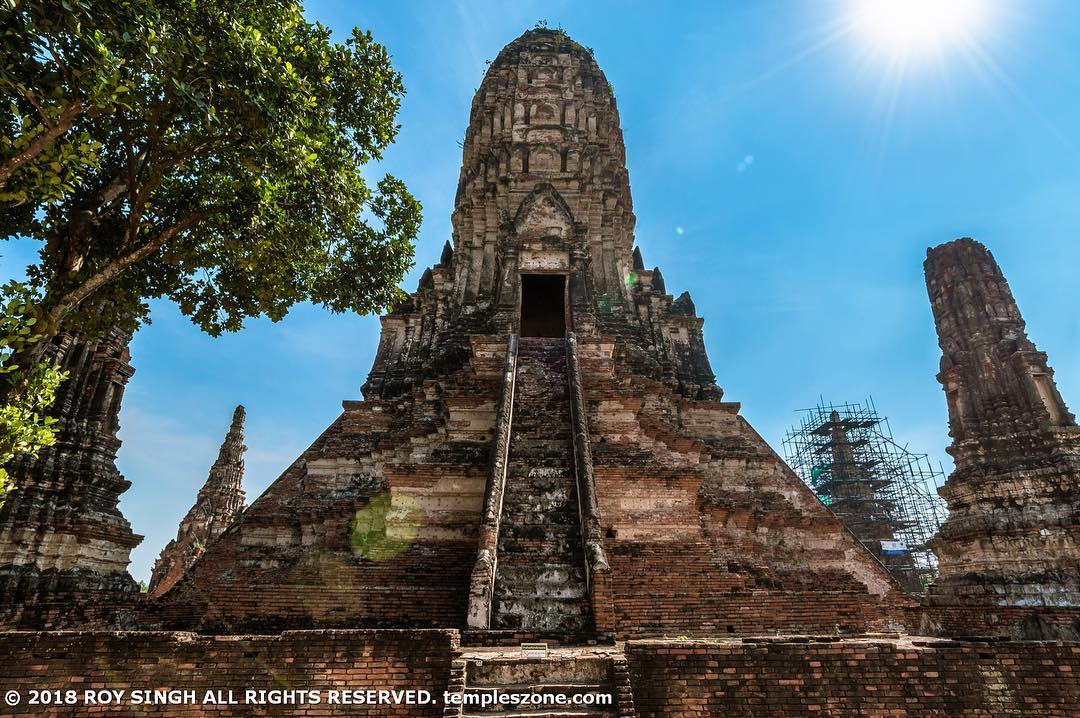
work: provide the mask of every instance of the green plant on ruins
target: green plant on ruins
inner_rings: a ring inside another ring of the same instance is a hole
[[[23,285],[11,281],[0,290],[3,299],[0,305],[0,381],[7,382],[17,371],[23,376],[23,387],[18,401],[12,401],[0,406],[0,507],[5,496],[12,488],[8,473],[3,467],[17,454],[37,455],[38,451],[54,442],[53,424],[57,421],[44,413],[52,402],[59,384],[67,376],[51,363],[39,362],[25,370],[7,361],[10,356],[27,346],[41,341],[43,337],[36,329],[40,319],[34,305],[32,293]]]
[[[241,328],[246,317],[281,319],[297,302],[311,302],[335,311],[378,312],[402,297],[397,284],[412,263],[412,245],[420,223],[420,206],[400,180],[389,175],[369,185],[361,173],[366,164],[379,160],[399,129],[395,119],[405,90],[385,48],[357,29],[344,43],[332,42],[329,29],[306,21],[294,0],[117,0],[113,2],[0,0],[0,223],[4,238],[26,237],[40,243],[40,260],[27,269],[29,290],[37,297],[35,333],[42,338],[8,353],[5,364],[33,368],[51,337],[63,329],[94,336],[115,325],[129,331],[147,319],[148,299],[169,298],[199,327],[212,335]],[[26,401],[32,378],[8,375],[0,401]]]

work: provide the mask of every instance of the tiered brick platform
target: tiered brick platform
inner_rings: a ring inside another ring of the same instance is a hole
[[[1059,642],[959,641],[913,637],[830,638],[801,636],[713,641],[671,640],[632,641],[617,648],[554,649],[547,658],[526,659],[510,649],[459,649],[456,631],[336,631],[291,631],[273,636],[198,636],[190,633],[0,632],[0,691],[19,690],[23,703],[1,710],[8,716],[50,715],[59,718],[110,716],[292,715],[297,716],[544,716],[632,718],[742,716],[905,716],[909,718],[996,718],[1007,715],[1062,718],[1080,716],[1077,700],[1080,645]],[[478,694],[496,692],[611,693],[610,705],[524,711],[493,704],[484,709],[445,704],[442,692]],[[81,697],[84,689],[139,690],[168,689],[195,690],[196,704],[87,706]],[[438,702],[426,705],[327,705],[328,689],[369,689],[428,690]],[[239,702],[245,690],[322,691],[321,704],[202,706],[206,690],[231,691]],[[47,707],[26,705],[30,689],[77,691],[78,704]]]

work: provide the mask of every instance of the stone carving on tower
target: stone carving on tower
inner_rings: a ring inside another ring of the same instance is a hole
[[[242,486],[244,470],[244,431],[245,409],[241,404],[234,411],[231,426],[220,448],[218,457],[210,470],[207,480],[197,495],[196,502],[181,521],[176,538],[170,541],[162,551],[154,566],[148,590],[150,598],[163,595],[176,583],[210,544],[228,528],[243,511],[245,496]]]
[[[1028,615],[1022,609],[1059,607],[1057,622],[1080,621],[1080,456],[1080,430],[1057,390],[1046,356],[1027,337],[1025,325],[1007,282],[990,252],[978,242],[964,238],[929,249],[925,263],[926,279],[942,354],[939,378],[946,395],[955,470],[940,491],[950,511],[932,545],[940,560],[939,574],[930,595],[936,605],[999,607],[1002,622]],[[1028,621],[1054,622],[1055,611],[1042,611]]]
[[[114,329],[99,340],[87,341],[72,333],[62,333],[53,340],[45,355],[69,374],[48,413],[58,419],[55,444],[42,450],[37,458],[18,457],[8,466],[15,488],[0,509],[0,619],[5,623],[32,626],[93,622],[107,619],[117,607],[132,601],[139,588],[127,571],[130,551],[142,541],[118,509],[119,496],[131,486],[116,468],[120,406],[126,384],[133,373],[128,346],[131,335]]]
[[[885,569],[795,475],[739,414],[739,404],[723,401],[703,345],[702,321],[687,293],[673,299],[658,268],[648,271],[634,240],[635,220],[615,97],[591,53],[559,31],[532,29],[503,49],[488,70],[473,100],[452,222],[453,236],[409,298],[381,319],[381,340],[360,401],[346,400],[340,417],[225,531],[144,618],[158,625],[232,631],[307,626],[452,626],[482,635],[555,636],[567,641],[653,635],[790,631],[842,632],[894,626],[914,603]]]

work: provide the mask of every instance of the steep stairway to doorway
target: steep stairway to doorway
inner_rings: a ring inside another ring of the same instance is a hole
[[[520,338],[507,473],[498,542],[491,625],[491,629],[525,631],[539,637],[586,638],[592,631],[592,618],[585,573],[573,455],[565,340],[561,338]]]

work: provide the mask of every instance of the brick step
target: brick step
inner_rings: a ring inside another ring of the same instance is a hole
[[[568,427],[560,426],[560,422],[556,420],[545,420],[530,428],[523,428],[516,424],[512,428],[510,449],[512,454],[526,457],[538,450],[542,450],[548,454],[568,455],[572,453],[572,436]]]
[[[580,544],[580,531],[576,521],[576,504],[561,506],[556,516],[538,515],[534,512],[502,527],[499,534],[517,542],[571,542],[571,548]],[[521,498],[511,502],[504,503],[504,511],[519,510],[527,513],[530,507]]]
[[[493,627],[498,628],[527,628],[534,631],[543,630],[558,632],[578,632],[580,626],[591,621],[591,610],[588,604],[580,599],[562,600],[551,598],[515,597],[511,600],[496,596],[493,601]]]
[[[543,563],[539,565],[516,564],[499,562],[505,587],[521,586],[527,584],[537,589],[536,594],[552,596],[564,593],[567,597],[584,595],[584,574],[583,565]]]
[[[535,465],[531,463],[526,466],[511,466],[506,474],[508,482],[513,481],[515,486],[537,491],[571,489],[576,488],[576,478],[573,473],[565,464],[545,465]],[[542,472],[534,470],[539,468]]]
[[[514,416],[514,431],[524,439],[530,439],[535,436],[540,439],[554,442],[561,439],[570,440],[572,436],[569,424],[569,417],[553,416],[549,414],[526,414],[525,416]]]
[[[573,541],[579,539],[580,533],[574,516],[567,514],[576,513],[576,504],[568,503],[552,507],[546,510],[558,509],[558,515],[552,516],[534,515],[540,511],[525,499],[515,499],[514,501],[504,503],[504,511],[519,511],[534,514],[525,516],[506,526],[507,532],[499,533],[515,540],[548,541]],[[571,512],[572,507],[575,511]]]
[[[467,648],[462,656],[461,691],[463,698],[477,700],[486,696],[493,700],[497,694],[561,695],[570,700],[578,696],[605,696],[611,703],[586,705],[547,705],[514,703],[464,706],[462,714],[476,718],[491,718],[495,716],[518,716],[522,718],[533,718],[578,716],[593,718],[627,718],[634,715],[631,696],[624,696],[623,683],[628,683],[627,676],[619,674],[616,669],[620,666],[625,670],[625,658],[619,655],[592,652],[588,649],[555,647],[545,658],[528,658],[516,652],[492,653],[493,648],[477,648],[478,653],[471,653]],[[516,639],[527,640],[525,633],[497,630],[463,637],[467,641],[484,637],[497,639],[495,645],[504,645],[499,636],[511,636]],[[552,644],[538,632],[528,636]],[[630,705],[630,711],[620,712],[625,705]]]
[[[609,683],[611,676],[611,659],[606,656],[562,656],[555,654],[545,658],[501,657],[481,660],[468,659],[466,669],[466,686],[491,686],[528,684],[537,685],[548,684]]]
[[[489,718],[504,716],[527,716],[531,718],[542,718],[546,716],[572,717],[579,716],[587,716],[591,718],[614,718],[618,715],[617,696],[613,694],[612,705],[578,705],[534,704],[492,703],[486,706],[475,704],[463,704],[463,716],[483,716]],[[465,688],[463,694],[470,697],[477,696],[471,700],[482,700],[487,693],[492,701],[497,690],[501,693],[550,694],[555,693],[567,696],[566,700],[571,700],[571,696],[595,693],[610,693],[610,687],[598,683],[594,689],[576,691],[570,686],[568,693],[559,686],[531,686]]]
[[[557,482],[562,482],[568,485],[576,485],[576,474],[573,468],[573,463],[569,457],[555,455],[520,457],[511,452],[509,457],[507,475],[514,477],[519,477],[522,481],[535,482],[542,485],[546,483]]]
[[[500,580],[494,594],[505,599],[513,598],[528,599],[572,600],[587,596],[583,573],[579,566],[570,564],[555,564],[540,560],[532,566],[522,563],[501,565]],[[559,583],[554,576],[563,576],[563,582]],[[546,578],[540,579],[543,574]]]
[[[522,419],[545,420],[555,418],[566,420],[569,416],[569,411],[567,406],[568,396],[553,396],[550,387],[543,387],[537,395],[531,395],[528,391],[520,390],[516,392],[516,398],[527,400],[529,404],[520,404],[515,408],[514,419]]]
[[[551,455],[547,456],[516,457],[512,451],[509,457],[507,475],[521,478],[522,480],[540,483],[556,481],[571,485],[576,483],[576,478],[572,463],[568,457]]]
[[[524,407],[520,406],[514,413],[514,418],[518,424],[527,421],[535,422],[556,420],[569,423],[569,412],[565,410],[565,407],[552,405],[551,407],[539,406]],[[536,402],[548,401],[548,397],[542,398],[537,397]],[[568,397],[558,397],[558,402],[566,402]],[[518,392],[517,398],[523,398],[523,392]],[[527,402],[531,397],[525,396]],[[554,428],[550,424],[549,429]],[[569,429],[568,425],[564,428]]]
[[[559,616],[564,618],[576,615],[585,615],[591,610],[583,599],[587,598],[584,587],[571,590],[564,587],[549,586],[547,590],[538,590],[524,581],[521,585],[511,584],[504,584],[503,591],[493,594],[493,603],[509,614],[518,613],[524,615],[522,611],[546,610],[550,607],[558,607]]]
[[[580,534],[576,527],[564,517],[559,517],[566,523],[550,524],[516,524],[507,528],[505,544],[500,539],[499,548],[512,553],[524,553],[544,549],[555,549],[568,552],[568,556],[575,555],[581,551],[581,543]]]
[[[509,506],[536,512],[542,515],[531,517],[527,516],[521,517],[526,523],[535,522],[542,523],[548,519],[543,513],[562,509],[571,505],[576,506],[576,498],[574,487],[570,486],[543,488],[531,484],[522,484],[535,492],[528,495],[514,497],[509,501],[504,501],[504,507]],[[513,477],[507,480],[508,484],[512,483]]]
[[[472,693],[481,694],[485,692],[491,692],[497,689],[509,693],[527,693],[560,692],[568,696],[599,692],[607,690],[611,687],[605,682],[545,682],[541,683],[531,682],[515,684],[481,685],[474,683],[465,689],[465,693]]]
[[[520,457],[521,461],[527,463],[533,458],[559,458],[565,461],[567,466],[571,464],[570,437],[547,437],[540,434],[538,429],[527,433],[519,433],[515,431],[511,435],[510,454],[511,458]]]
[[[541,631],[503,630],[488,629],[478,630],[466,630],[461,631],[461,646],[465,648],[474,647],[507,647],[518,651],[522,642],[546,642],[550,648],[569,647],[578,647],[586,645],[596,645],[589,635],[574,633]]]
[[[569,429],[569,412],[562,406],[557,406],[554,402],[567,402],[570,398],[565,396],[553,397],[546,395],[542,397],[531,397],[522,392],[517,392],[516,398],[526,402],[538,402],[536,406],[523,406],[519,403],[514,413],[515,425],[527,420],[535,424],[542,421],[555,421],[564,422],[563,428]],[[545,406],[538,403],[552,401],[552,406]],[[549,424],[548,430],[555,428],[554,424]]]
[[[560,539],[575,538],[579,533],[575,516],[568,514],[576,514],[577,501],[565,500],[551,501],[541,505],[530,497],[516,497],[512,500],[504,502],[504,511],[512,511],[524,514],[521,518],[505,527],[509,529],[520,527],[520,531],[512,530],[504,535],[517,539]],[[545,512],[556,514],[551,516],[544,516]],[[548,526],[552,526],[551,532],[544,529]],[[572,529],[572,534],[564,529]]]
[[[530,413],[522,415],[514,414],[513,419],[513,429],[515,433],[521,434],[522,438],[529,438],[553,440],[558,433],[567,437],[571,436],[570,416],[561,416],[555,413],[543,412]]]
[[[546,468],[558,467],[569,469],[573,463],[567,455],[556,453],[541,453],[526,457],[519,452],[511,452],[509,459],[508,471],[513,471],[517,469]]]
[[[595,718],[600,717],[604,718],[617,716],[615,712],[587,706],[575,706],[562,709],[547,707],[541,708],[535,712],[518,709],[512,711],[478,712],[463,713],[461,718],[476,718],[480,717],[491,718],[512,718],[518,716],[526,716],[530,718]],[[469,710],[476,710],[473,706]]]
[[[496,600],[501,600],[505,607],[517,604],[553,604],[564,603],[576,605],[581,603],[581,599],[587,596],[583,583],[575,588],[557,585],[553,582],[547,584],[546,588],[542,585],[538,587],[535,583],[524,580],[503,582],[502,591],[494,594]],[[580,613],[581,609],[575,609]]]
[[[524,495],[517,497],[526,500],[520,506],[536,506],[541,501],[548,501],[560,504],[572,503],[577,498],[574,483],[567,477],[558,477],[538,479],[534,477],[512,475],[507,477],[506,485],[515,489],[521,489]]]
[[[569,472],[573,466],[573,461],[570,452],[561,449],[555,450],[548,448],[537,451],[524,451],[519,448],[515,450],[512,446],[508,459],[508,473],[517,470],[526,470],[534,468],[548,468],[557,467],[565,469]]]
[[[530,466],[524,467],[511,466],[508,471],[506,484],[509,489],[535,494],[543,491],[572,492],[576,491],[576,477],[566,470],[565,463],[555,462],[546,466],[538,466],[530,462]],[[545,476],[529,476],[529,470],[538,468],[549,470],[560,470],[561,475]]]
[[[547,541],[513,540],[499,546],[500,557],[497,565],[507,567],[522,566],[555,565],[574,566],[578,565],[577,558],[584,557],[576,545],[570,545],[571,542]],[[501,581],[501,575],[496,575],[496,581]],[[584,564],[583,558],[580,564]]]
[[[576,541],[580,539],[580,532],[574,516],[568,515],[571,511],[560,511],[559,515],[553,516],[534,515],[524,517],[504,527],[506,531],[500,531],[500,535],[519,541],[553,542],[558,541]],[[528,509],[529,505],[519,498],[513,502],[504,503],[504,509]]]

